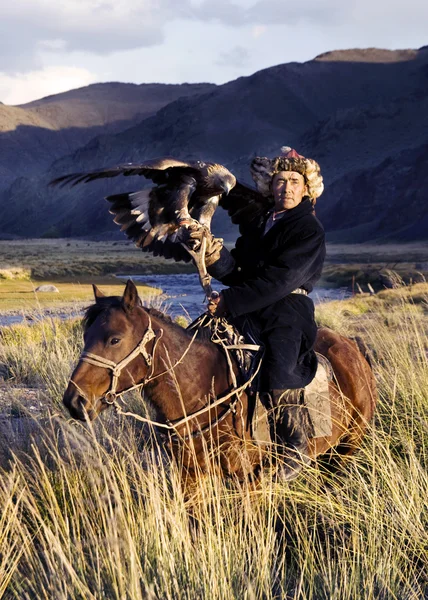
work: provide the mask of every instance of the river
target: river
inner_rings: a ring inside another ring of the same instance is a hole
[[[142,284],[161,289],[164,293],[160,296],[154,297],[153,304],[163,309],[173,317],[182,315],[190,317],[192,320],[204,311],[204,295],[201,288],[197,274],[170,274],[166,275],[160,275],[132,276],[132,280],[137,284]],[[314,288],[310,296],[316,304],[326,301],[350,297],[351,293],[345,288],[334,289]],[[225,287],[213,280],[213,289],[220,291]],[[121,275],[117,276],[125,281],[131,276]]]
[[[192,320],[205,311],[204,297],[197,274],[169,274],[165,275],[144,275],[138,276],[120,275],[116,276],[125,282],[130,277],[137,285],[142,284],[160,289],[164,292],[148,300],[148,304],[152,305],[166,312],[174,318],[178,316],[184,316]],[[82,302],[72,310],[63,311],[53,308],[44,309],[37,317],[23,314],[0,314],[0,326],[8,326],[25,321],[34,322],[47,317],[53,316],[64,319],[83,315]],[[345,298],[351,295],[345,288],[333,289],[315,288],[310,296],[316,304],[326,301]],[[213,288],[219,291],[225,287],[214,281]]]

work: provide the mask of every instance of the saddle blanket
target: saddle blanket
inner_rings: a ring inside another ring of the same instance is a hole
[[[328,360],[323,356],[317,353],[318,363],[317,371],[314,378],[304,391],[304,399],[312,424],[314,432],[314,438],[331,436],[332,432],[331,405],[329,391],[329,383],[332,379],[333,375],[332,368]]]
[[[331,365],[325,357],[317,353],[318,363],[317,371],[315,376],[311,383],[304,390],[304,401],[308,411],[313,430],[312,438],[325,437],[329,437],[332,433],[332,429],[331,408],[329,390],[329,383],[333,377],[333,373]],[[256,404],[252,423],[253,439],[259,444],[265,445],[271,443],[270,429],[268,419],[268,412],[260,400],[259,395],[257,395]]]

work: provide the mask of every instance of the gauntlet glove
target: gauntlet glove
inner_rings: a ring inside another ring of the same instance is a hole
[[[208,267],[217,262],[220,257],[220,253],[223,246],[223,240],[220,238],[215,238],[207,227],[200,225],[199,226],[195,223],[193,223],[184,229],[180,236],[182,241],[193,251],[197,252],[201,246],[203,238],[206,238],[205,265]]]

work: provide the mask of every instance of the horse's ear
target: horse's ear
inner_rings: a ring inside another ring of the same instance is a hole
[[[124,306],[125,310],[132,310],[136,306],[141,306],[141,303],[136,286],[135,285],[132,280],[128,280],[126,286],[122,299],[122,302]]]
[[[95,300],[97,303],[98,299],[105,297],[105,294],[94,284],[92,284]]]

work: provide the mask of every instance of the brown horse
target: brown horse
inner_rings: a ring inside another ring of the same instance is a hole
[[[169,441],[173,454],[179,459],[187,479],[211,468],[243,480],[259,471],[263,460],[263,451],[252,440],[248,421],[249,400],[245,390],[238,394],[233,393],[236,379],[231,372],[231,365],[222,349],[212,342],[199,339],[155,310],[142,308],[135,285],[128,280],[123,297],[106,297],[94,286],[95,304],[88,309],[85,319],[84,350],[68,384],[63,400],[73,418],[93,420],[104,410],[116,402],[116,395],[133,387],[143,387],[145,396],[157,408],[161,422],[171,433]],[[350,454],[358,447],[375,407],[376,387],[370,366],[355,343],[326,328],[320,328],[315,349],[329,359],[336,377],[330,384],[331,411],[333,425],[331,437],[310,439],[310,457],[314,458],[334,448],[341,454]]]

